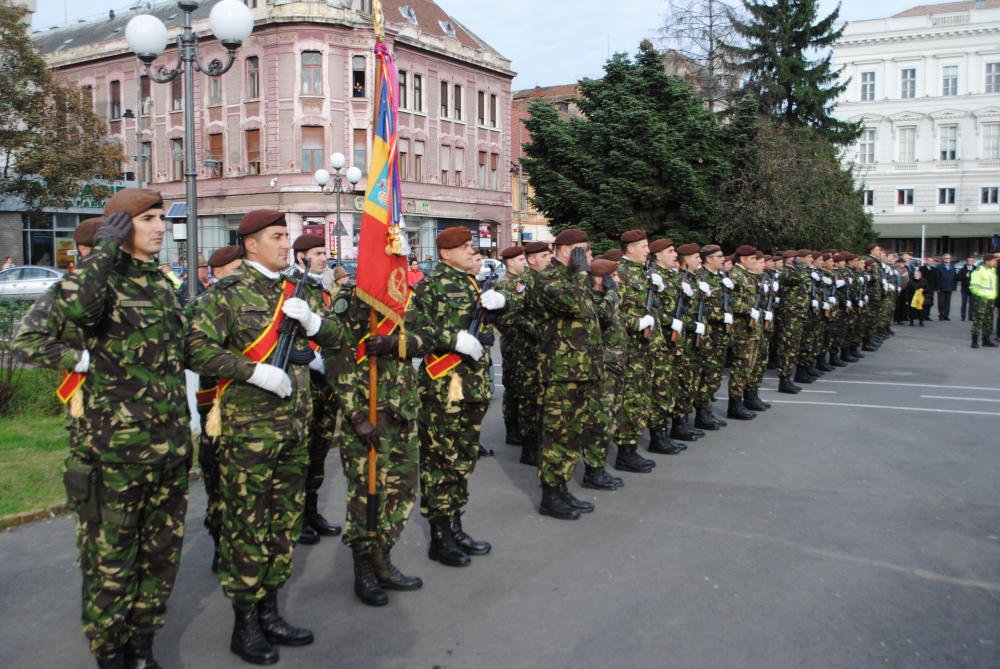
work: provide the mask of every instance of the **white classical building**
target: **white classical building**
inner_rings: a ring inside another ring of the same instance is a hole
[[[834,50],[834,64],[849,85],[833,111],[838,118],[861,122],[863,129],[859,142],[845,152],[844,160],[854,165],[867,209],[873,213],[876,228],[882,239],[898,249],[919,252],[923,231],[928,256],[948,251],[959,256],[976,255],[1000,247],[1000,0],[979,0],[918,6],[884,19],[849,22]]]

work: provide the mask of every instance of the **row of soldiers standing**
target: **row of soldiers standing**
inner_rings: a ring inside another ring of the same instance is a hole
[[[793,250],[769,256],[748,245],[740,245],[728,258],[718,245],[676,244],[668,238],[649,241],[644,230],[631,230],[621,234],[620,247],[593,259],[586,231],[568,228],[555,237],[554,246],[535,241],[500,253],[508,270],[500,286],[508,305],[498,321],[504,367],[503,409],[507,443],[522,446],[521,462],[536,467],[542,485],[541,514],[571,520],[594,510],[594,505],[573,495],[566,487],[580,458],[584,461],[583,487],[602,490],[620,488],[624,481],[605,470],[609,449],[616,445],[615,470],[647,474],[657,463],[637,453],[640,435],[648,428],[650,453],[678,454],[709,430],[718,430],[728,423],[712,410],[730,356],[727,418],[748,421],[771,406],[760,397],[759,388],[770,359],[777,368],[780,392],[796,393],[827,371],[857,361],[887,338],[899,278],[893,277],[881,248],[873,244],[867,257],[845,252]]]

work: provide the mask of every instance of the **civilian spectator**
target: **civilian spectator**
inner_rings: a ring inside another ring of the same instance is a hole
[[[422,271],[419,267],[418,261],[416,259],[412,259],[409,264],[409,268],[407,274],[407,282],[409,287],[412,288],[425,277]]]
[[[956,267],[953,263],[951,254],[945,253],[942,258],[942,264],[937,267],[937,288],[938,292],[937,307],[939,320],[946,321],[950,320],[950,307],[951,293],[956,289],[957,275],[958,271]]]
[[[3,264],[1,270],[6,270],[14,267],[15,266],[10,255],[6,256]]]

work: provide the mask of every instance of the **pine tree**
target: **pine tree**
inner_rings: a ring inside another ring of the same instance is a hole
[[[843,26],[836,28],[840,6],[824,18],[817,20],[817,0],[742,0],[748,19],[732,18],[733,26],[744,44],[724,43],[723,50],[731,61],[738,63],[745,78],[742,93],[755,96],[763,113],[782,118],[789,126],[805,126],[817,129],[834,144],[844,145],[856,139],[860,126],[836,119],[830,114],[833,104],[849,83],[837,83],[838,75],[832,68],[830,48],[843,33]],[[810,58],[810,53],[821,53],[819,60]]]

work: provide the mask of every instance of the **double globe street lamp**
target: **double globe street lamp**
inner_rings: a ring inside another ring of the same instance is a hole
[[[146,75],[158,83],[168,83],[182,74],[184,110],[185,189],[187,209],[187,239],[188,291],[192,299],[197,293],[198,277],[191,264],[196,261],[198,250],[197,227],[197,207],[194,112],[194,71],[213,76],[220,76],[229,70],[235,61],[236,51],[253,30],[253,17],[249,8],[238,0],[221,0],[210,11],[209,22],[211,32],[227,50],[228,56],[225,65],[217,58],[206,65],[201,62],[198,46],[199,38],[192,29],[192,14],[201,3],[194,0],[179,0],[176,5],[184,14],[183,32],[177,37],[178,57],[175,67],[171,69],[161,66],[153,73],[152,62],[167,48],[168,30],[161,20],[150,14],[139,15],[129,20],[125,30],[125,37],[129,47],[143,63]]]
[[[362,171],[356,166],[349,167],[344,174],[340,173],[346,163],[345,156],[338,152],[331,155],[330,160],[330,165],[333,171],[333,175],[327,170],[322,168],[314,172],[314,180],[321,188],[322,192],[328,195],[336,195],[336,218],[335,235],[336,239],[335,246],[337,263],[342,264],[343,260],[341,250],[341,238],[343,230],[341,219],[341,193],[354,193],[354,186],[362,179]],[[350,184],[349,188],[344,185],[344,177]]]

